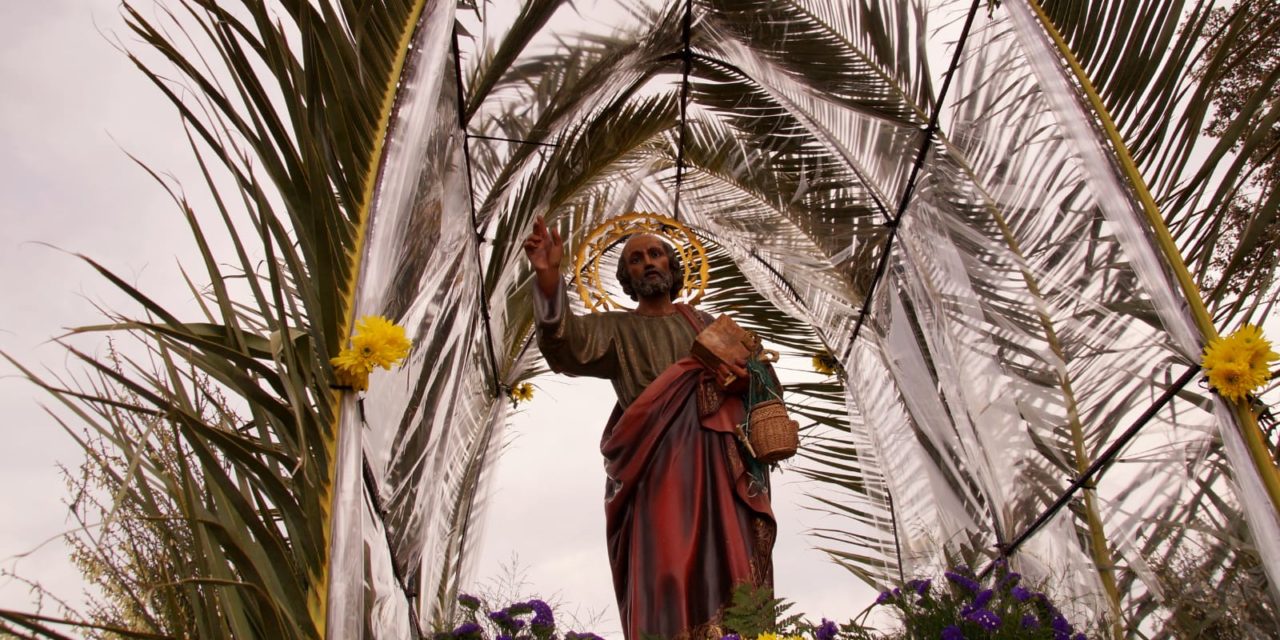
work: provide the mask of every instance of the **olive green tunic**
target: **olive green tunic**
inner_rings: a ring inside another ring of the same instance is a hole
[[[535,289],[535,314],[538,324],[538,344],[552,370],[570,375],[607,378],[612,382],[620,407],[624,409],[642,393],[647,386],[674,362],[689,355],[696,333],[686,318],[678,312],[659,317],[644,316],[630,311],[614,311],[578,316],[569,311],[565,287],[562,282],[555,300],[547,300]]]

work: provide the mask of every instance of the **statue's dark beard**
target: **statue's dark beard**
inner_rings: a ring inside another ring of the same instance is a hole
[[[633,278],[632,283],[632,287],[638,297],[645,298],[652,297],[664,294],[669,295],[674,285],[674,279],[673,274],[669,273],[659,273],[660,278],[654,279],[649,279],[642,276],[638,278]]]

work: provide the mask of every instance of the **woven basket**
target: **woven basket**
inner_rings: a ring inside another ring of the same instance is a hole
[[[799,442],[798,433],[798,423],[788,417],[784,404],[779,400],[769,400],[755,405],[751,411],[749,421],[750,426],[749,441],[756,458],[763,463],[772,463],[791,457],[797,450]]]

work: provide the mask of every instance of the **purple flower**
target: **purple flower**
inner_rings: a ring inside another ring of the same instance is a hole
[[[741,640],[741,638],[738,634],[734,633],[730,633],[725,635],[721,637],[721,640]]]
[[[554,619],[552,610],[544,601],[533,599],[524,604],[534,611],[534,616],[530,622],[531,627],[554,627]]]
[[[966,615],[965,619],[976,623],[986,630],[993,631],[1001,625],[1001,620],[998,615],[993,612],[986,609],[978,609]]]
[[[966,640],[960,628],[954,625],[950,625],[942,630],[940,638],[942,640]]]
[[[815,631],[815,640],[835,640],[838,630],[835,622],[827,619],[823,617],[821,624]]]
[[[1074,632],[1073,628],[1061,614],[1057,613],[1053,617],[1051,621],[1050,626],[1053,631],[1055,640],[1070,640],[1070,636]]]
[[[927,579],[920,580],[916,579],[908,582],[906,586],[910,589],[914,590],[919,596],[925,596],[931,587],[931,580]]]
[[[1051,627],[1054,631],[1061,632],[1068,634],[1071,634],[1074,630],[1072,626],[1061,614],[1053,615],[1051,622]]]
[[[981,585],[972,579],[957,572],[948,571],[943,574],[947,579],[966,590],[972,593],[976,593],[981,590]]]
[[[1034,614],[1028,613],[1023,616],[1021,623],[1024,629],[1036,629],[1040,627],[1040,621]]]
[[[966,617],[975,612],[984,609],[986,605],[991,599],[993,595],[993,591],[989,589],[981,591],[975,598],[973,602],[962,607],[960,614],[962,617]]]
[[[999,587],[1002,588],[1008,588],[1018,584],[1021,577],[1019,573],[1014,572],[1008,574],[1000,580]]]
[[[1072,638],[1072,640],[1087,640],[1087,636],[1083,633],[1076,633]]]
[[[887,604],[892,601],[893,595],[890,591],[886,590],[881,592],[875,602],[876,605],[882,605]]]
[[[1030,591],[1021,585],[1019,585],[1012,587],[1011,594],[1018,602],[1025,602],[1033,597]]]
[[[482,634],[482,628],[475,622],[469,621],[461,624],[451,632],[451,636],[455,638],[480,638]]]
[[[495,640],[514,640],[513,636],[506,634],[500,634],[495,637]]]
[[[467,594],[460,594],[457,598],[457,602],[466,609],[470,610],[474,610],[480,607],[480,602],[477,597]]]
[[[509,632],[517,631],[525,626],[525,622],[512,616],[509,609],[505,609],[498,611],[489,613],[488,617],[504,631]]]
[[[985,608],[986,604],[990,601],[993,595],[993,590],[987,589],[982,591],[975,597],[974,604],[975,608]]]

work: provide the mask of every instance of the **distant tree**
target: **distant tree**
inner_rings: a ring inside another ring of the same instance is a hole
[[[1246,123],[1250,133],[1267,137],[1248,158],[1246,170],[1253,175],[1247,184],[1255,189],[1237,194],[1223,212],[1226,222],[1214,252],[1213,267],[1220,271],[1226,270],[1254,219],[1259,221],[1260,235],[1256,243],[1243,255],[1227,277],[1225,287],[1231,294],[1249,290],[1264,297],[1275,285],[1275,272],[1280,251],[1280,220],[1274,203],[1268,204],[1280,188],[1280,121],[1265,121],[1277,107],[1276,86],[1280,68],[1280,0],[1238,0],[1230,7],[1219,7],[1211,12],[1205,33],[1211,36],[1234,30],[1236,37],[1216,38],[1195,72],[1203,77],[1214,64],[1222,70],[1212,94],[1213,116],[1204,132],[1216,137],[1224,137],[1247,109],[1253,112]],[[1246,134],[1237,138],[1236,149],[1252,136]],[[1261,107],[1252,106],[1250,102],[1261,99]]]
[[[77,470],[66,473],[70,487],[69,512],[79,526],[65,537],[72,558],[86,580],[100,591],[84,613],[91,624],[182,638],[195,637],[201,628],[196,612],[218,611],[219,605],[208,582],[209,573],[192,560],[202,554],[190,523],[212,499],[201,477],[189,472],[191,449],[178,437],[171,417],[141,410],[143,399],[105,374],[99,376],[87,389],[114,402],[99,404],[90,431],[80,439],[87,457]],[[222,393],[205,375],[195,374],[185,378],[194,413],[232,428],[239,420]],[[121,375],[126,370],[125,359],[113,347],[104,361],[110,363],[111,373]],[[82,628],[86,638],[117,638],[116,634],[102,629]]]

